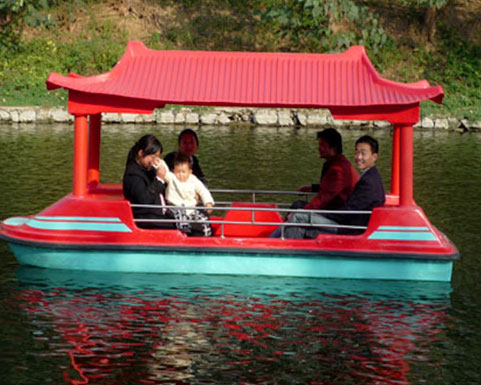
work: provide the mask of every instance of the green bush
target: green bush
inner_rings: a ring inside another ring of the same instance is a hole
[[[56,72],[66,75],[71,72],[87,76],[104,72],[110,71],[124,52],[127,39],[126,32],[118,30],[114,23],[108,21],[100,25],[93,18],[83,36],[76,40],[65,42],[56,38],[39,38],[28,41],[18,41],[13,49],[7,45],[0,46],[0,104],[8,105],[55,104],[66,104],[66,93],[61,91],[47,93],[45,82],[50,72]]]
[[[375,11],[386,5],[386,1],[321,0],[163,0],[162,5],[174,9],[169,22],[157,31],[145,43],[154,49],[171,49],[318,52],[340,51],[354,44],[365,45],[371,60],[376,69],[387,78],[402,82],[413,82],[425,78],[432,84],[441,84],[447,94],[442,106],[429,102],[423,104],[422,110],[424,115],[434,114],[481,119],[481,46],[460,35],[458,31],[438,19],[435,44],[425,48],[424,41],[387,35]],[[110,71],[124,52],[128,37],[114,22],[107,19],[98,20],[88,6],[101,0],[78,0],[71,2],[56,0],[0,0],[0,105],[61,105],[66,103],[65,91],[46,92],[45,81],[50,71],[66,75],[73,72],[86,76]],[[82,32],[68,42],[57,27],[50,22],[56,19],[67,21],[74,16],[75,7],[83,7],[88,10],[90,21]],[[406,24],[420,28],[423,9],[427,6],[448,6],[445,0],[397,0],[396,4],[409,20]],[[26,23],[46,32],[31,40],[21,40],[21,30]],[[35,12],[24,4],[34,6]]]
[[[286,42],[285,49],[315,52],[337,51],[344,50],[350,46],[358,44],[364,45],[375,53],[387,43],[388,38],[378,20],[378,16],[371,12],[366,6],[357,4],[354,0],[299,0],[295,1],[285,0],[268,0],[269,5],[262,15],[262,19],[273,28],[276,34]]]

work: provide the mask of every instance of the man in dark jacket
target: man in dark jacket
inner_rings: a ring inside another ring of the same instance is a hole
[[[361,174],[359,179],[352,193],[347,200],[344,206],[338,210],[357,211],[369,211],[376,207],[384,205],[385,201],[385,194],[381,177],[375,165],[378,157],[379,144],[372,136],[364,135],[356,141],[355,156],[355,162]],[[331,213],[323,215],[312,213],[312,223],[328,225],[356,225],[367,226],[370,214],[353,214]],[[339,231],[334,227],[329,227],[311,228],[294,226],[285,228],[285,238],[314,238],[318,234],[324,232],[335,233]],[[340,233],[347,232],[343,229]]]

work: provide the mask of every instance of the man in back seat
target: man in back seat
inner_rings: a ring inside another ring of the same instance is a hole
[[[342,208],[353,191],[358,179],[358,175],[354,168],[347,158],[342,153],[342,138],[339,132],[331,127],[317,133],[318,149],[320,157],[326,160],[322,168],[320,183],[300,187],[297,191],[308,192],[317,192],[317,194],[310,202],[302,201],[295,201],[290,208],[294,209],[311,209],[318,210],[322,209],[331,210]],[[298,213],[290,215],[288,222],[299,222],[304,214]],[[281,237],[281,228],[278,227],[271,235],[271,237]],[[296,215],[296,218],[291,218]]]
[[[378,156],[379,146],[377,141],[370,136],[364,135],[356,141],[355,148],[355,162],[361,174],[361,177],[355,186],[354,190],[347,200],[344,206],[339,208],[340,210],[355,211],[366,211],[384,205],[385,201],[385,194],[381,177],[376,167],[376,163]],[[331,213],[323,215],[312,213],[312,223],[331,225],[354,225],[367,226],[370,218],[370,214],[353,214]],[[285,238],[314,238],[320,233],[330,232],[331,233],[357,233],[360,231],[339,231],[335,228],[329,227],[312,228],[297,226],[285,228]],[[289,222],[298,223],[305,223],[309,222],[309,213],[295,213],[290,217]]]
[[[326,160],[323,166],[321,174],[320,183],[300,187],[298,190],[304,192],[317,192],[317,194],[310,202],[303,206],[304,209],[328,209],[330,210],[342,207],[352,192],[358,180],[358,175],[349,160],[343,155],[342,138],[339,132],[331,127],[317,133],[318,149],[320,157]]]

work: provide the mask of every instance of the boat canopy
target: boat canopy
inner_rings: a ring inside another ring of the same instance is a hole
[[[149,113],[168,104],[215,106],[264,107],[287,108],[328,108],[334,119],[363,120],[384,120],[393,124],[393,144],[390,201],[403,206],[415,205],[413,198],[413,125],[419,121],[421,101],[428,99],[440,104],[445,94],[441,86],[430,86],[426,80],[410,83],[401,83],[382,78],[373,67],[362,46],[353,46],[343,53],[335,54],[187,51],[165,51],[148,49],[141,42],[133,41],[128,43],[126,51],[120,60],[110,72],[92,76],[49,74],[46,83],[49,90],[63,88],[69,91],[68,111],[75,116],[73,195],[84,196],[99,183],[99,155],[101,120],[101,113],[111,112],[124,113]]]
[[[427,99],[441,104],[444,94],[442,86],[432,86],[425,80],[414,83],[399,83],[382,78],[373,67],[362,46],[353,46],[343,53],[335,54],[187,51],[164,51],[148,49],[142,42],[134,41],[128,43],[127,50],[117,64],[110,72],[88,77],[72,74],[68,76],[51,73],[46,81],[48,90],[60,88],[69,89],[69,112],[75,115],[111,112],[152,113],[154,109],[170,104],[214,106],[230,106],[296,108],[328,108],[336,119],[386,120],[392,123],[415,124],[419,119],[419,102]]]

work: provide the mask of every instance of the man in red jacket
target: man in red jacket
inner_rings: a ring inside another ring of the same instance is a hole
[[[319,184],[308,185],[300,187],[298,191],[307,192],[317,192],[317,194],[308,204],[304,201],[298,201],[294,202],[291,208],[298,209],[302,208],[306,209],[321,210],[319,209],[334,210],[343,207],[348,198],[351,194],[358,180],[358,175],[354,168],[347,158],[342,153],[342,138],[339,132],[332,128],[317,132],[318,148],[320,157],[326,160],[323,166]],[[292,213],[287,222],[302,222],[299,217],[309,215],[302,213]],[[280,237],[281,233],[280,227],[273,232],[271,237]]]
[[[317,192],[318,194],[308,203],[302,208],[309,209],[337,209],[343,206],[352,192],[358,180],[358,175],[354,168],[347,158],[342,153],[342,137],[334,128],[329,128],[317,133],[319,156],[327,161],[323,165],[320,181],[320,183],[301,187],[298,191],[309,192]]]

